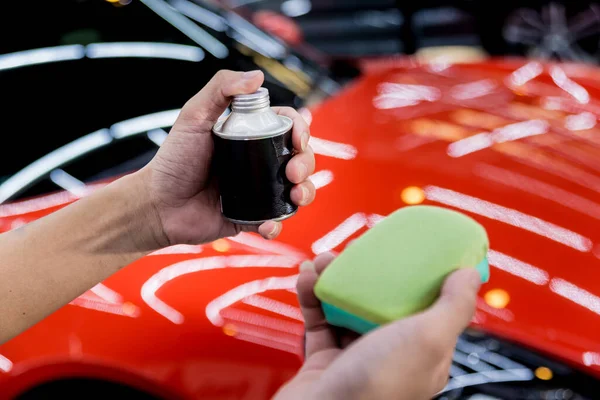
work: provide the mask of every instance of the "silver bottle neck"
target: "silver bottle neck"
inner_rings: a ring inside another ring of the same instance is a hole
[[[234,96],[231,105],[233,112],[248,113],[253,112],[262,111],[270,107],[270,101],[268,89],[260,87],[256,92],[250,94],[246,94],[238,95]]]

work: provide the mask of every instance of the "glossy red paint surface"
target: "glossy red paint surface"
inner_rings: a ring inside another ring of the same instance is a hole
[[[284,232],[275,243],[247,234],[201,246],[169,248],[171,254],[153,254],[131,265],[20,336],[0,347],[0,386],[8,397],[44,380],[80,375],[118,380],[172,398],[267,398],[301,366],[302,324],[293,289],[298,262],[324,250],[338,251],[384,216],[409,202],[439,205],[461,210],[484,224],[491,238],[491,281],[483,286],[474,325],[541,351],[600,377],[600,127],[595,127],[600,108],[600,74],[595,69],[573,66],[543,65],[516,60],[464,65],[417,66],[407,61],[396,67],[374,68],[340,94],[312,111],[312,145],[317,155],[317,201],[286,222]],[[42,216],[73,199],[59,193],[53,208],[39,209],[40,198],[35,203],[0,206],[0,230],[8,230]],[[509,295],[504,309],[494,307],[493,289],[501,289]]]

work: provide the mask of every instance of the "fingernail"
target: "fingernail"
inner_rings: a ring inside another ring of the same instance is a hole
[[[260,73],[260,71],[259,70],[256,70],[252,71],[243,72],[242,79],[248,80],[256,78]]]
[[[304,271],[308,271],[313,270],[314,272],[314,264],[310,261],[307,260],[307,261],[302,262],[299,267],[300,272]]]
[[[273,225],[272,229],[271,229],[268,234],[270,238],[276,235],[279,229],[279,224],[274,222],[271,224]]]
[[[306,164],[302,163],[301,164],[300,166],[301,178],[304,179],[308,176],[308,166]]]
[[[309,138],[309,133],[307,132],[303,132],[301,136],[301,150],[304,151],[306,150],[308,144]]]
[[[308,199],[309,194],[309,190],[304,186],[301,186],[302,195],[301,198],[301,203],[304,204]]]

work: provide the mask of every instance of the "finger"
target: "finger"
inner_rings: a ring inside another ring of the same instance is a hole
[[[298,184],[304,181],[314,172],[315,166],[315,158],[312,149],[308,145],[307,150],[294,156],[288,163],[286,167],[286,175],[292,183]]]
[[[477,293],[481,285],[481,277],[475,268],[461,268],[448,276],[443,285],[440,296],[436,302],[430,309],[425,312],[426,317],[435,322],[435,330],[443,333],[453,340],[469,325],[475,311]]]
[[[315,270],[318,275],[320,275],[325,269],[335,258],[335,257],[332,253],[326,252],[318,255],[314,260]]]
[[[258,228],[258,233],[264,238],[270,240],[275,239],[281,232],[283,227],[281,222],[275,221],[268,221],[261,224]]]
[[[310,137],[310,132],[309,127],[305,119],[294,109],[290,107],[273,107],[273,109],[277,114],[289,117],[293,122],[292,140],[294,148],[299,151],[306,151]]]
[[[309,204],[314,200],[316,193],[316,189],[314,185],[310,180],[306,180],[292,188],[290,196],[293,203],[299,206],[305,206]]]
[[[178,120],[186,124],[198,123],[207,124],[210,128],[223,113],[229,104],[232,96],[242,94],[248,94],[257,91],[264,81],[264,74],[260,71],[254,71],[242,72],[226,70],[220,70],[213,77],[200,91],[185,104],[179,116]]]
[[[327,322],[325,316],[321,307],[321,303],[314,293],[314,287],[318,278],[314,263],[306,260],[300,267],[300,272],[297,283],[297,287],[298,297],[302,313],[305,321],[306,339],[306,358],[310,357],[314,353],[322,350],[336,348],[337,346],[336,339],[333,331]]]

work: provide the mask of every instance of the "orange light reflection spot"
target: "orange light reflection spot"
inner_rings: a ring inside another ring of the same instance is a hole
[[[535,371],[535,375],[538,379],[546,381],[550,380],[553,378],[553,374],[552,370],[546,367],[538,367]]]
[[[510,300],[510,295],[505,290],[501,289],[492,289],[485,293],[484,298],[485,302],[490,306],[494,308],[501,309],[505,308],[508,304]]]
[[[222,329],[224,334],[228,336],[234,336],[237,334],[237,330],[235,326],[236,325],[230,324],[225,324]]]
[[[410,205],[414,205],[422,203],[425,199],[425,194],[421,188],[415,186],[411,186],[406,188],[402,190],[401,197],[402,201]]]
[[[230,244],[227,240],[223,239],[219,239],[215,241],[212,244],[213,249],[218,252],[226,252],[230,249],[231,245]]]

